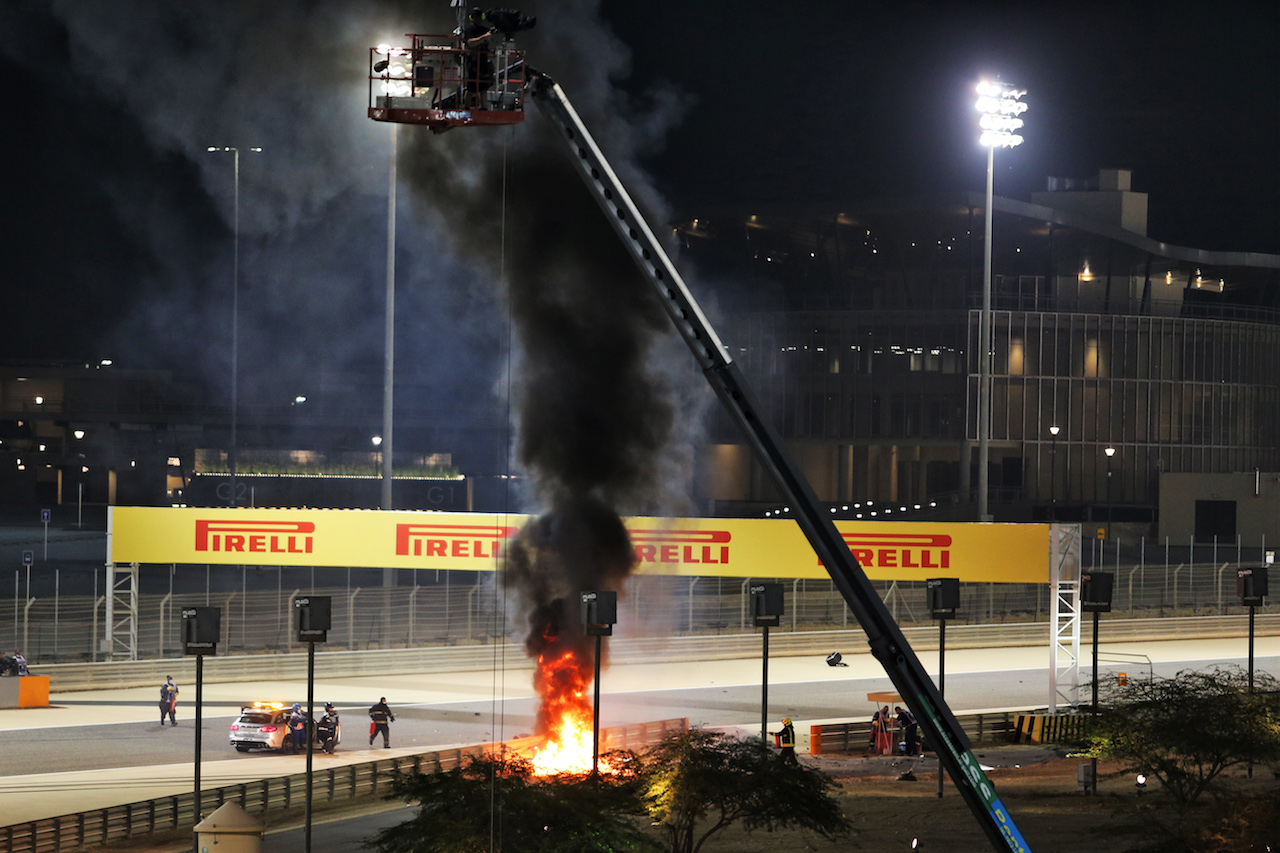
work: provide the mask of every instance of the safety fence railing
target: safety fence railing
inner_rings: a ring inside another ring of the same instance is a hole
[[[274,570],[255,571],[251,577],[236,567],[225,568],[221,577],[205,566],[150,567],[140,569],[135,620],[137,658],[162,658],[179,653],[182,607],[217,606],[221,614],[220,654],[284,653],[301,650],[292,630],[293,602],[298,595],[327,595],[333,602],[332,625],[325,648],[357,650],[499,644],[518,637],[522,606],[488,575],[444,571],[433,573],[435,582],[385,588],[378,579],[341,569],[300,570],[283,583]],[[1107,550],[1094,568],[1115,573],[1113,612],[1137,619],[1242,614],[1235,588],[1235,569],[1252,562],[1235,560],[1237,547],[1217,549],[1221,562],[1179,562],[1174,554],[1165,565],[1165,549],[1138,551],[1128,548]],[[752,628],[749,584],[767,579],[637,576],[628,580],[619,603],[617,636],[711,637],[744,633]],[[99,595],[62,594],[0,597],[0,648],[21,649],[32,665],[106,658],[106,599]],[[1053,596],[1048,584],[961,583],[960,607],[947,626],[1048,623]],[[784,616],[774,634],[857,628],[842,597],[828,579],[786,579]],[[931,626],[924,581],[876,581],[875,586],[893,617],[905,628]],[[1197,546],[1196,558],[1213,557],[1214,548]],[[1280,607],[1270,603],[1258,613],[1280,613]]]
[[[199,819],[195,813],[194,792],[188,791],[168,796],[6,826],[0,829],[7,853],[60,853],[194,826]],[[330,768],[312,772],[313,805],[383,795],[397,774],[447,771],[462,764],[467,758],[503,749],[526,753],[542,743],[543,738],[529,737],[498,744],[485,744],[390,758]],[[247,812],[268,815],[304,806],[308,774],[302,773],[204,789],[201,794],[201,810],[209,812],[232,800]],[[687,717],[601,729],[601,748],[641,750],[656,743],[669,732],[687,730]]]
[[[533,669],[521,645],[502,644],[362,650],[316,650],[316,672],[328,678],[443,672]],[[196,659],[174,654],[162,659],[67,663],[32,667],[35,674],[49,676],[52,693],[80,690],[153,686],[162,675],[172,675],[181,683],[193,683]],[[761,652],[761,637],[755,629],[751,633],[665,637],[611,637],[606,648],[612,664],[666,663],[690,660],[724,660],[757,657]],[[1234,637],[1247,636],[1247,615],[1151,619],[1128,619],[1114,613],[1101,615],[1103,645],[1148,641]],[[205,658],[203,675],[206,683],[273,680],[306,680],[307,654],[299,649],[291,653],[222,655]],[[1047,656],[1051,637],[1048,623],[1029,622],[986,625],[947,625],[947,649],[986,648],[1044,645]],[[844,656],[869,652],[865,635],[859,629],[770,633],[770,656],[823,656],[837,650]],[[938,649],[939,632],[936,626],[903,629],[904,636],[917,651]],[[1256,636],[1280,636],[1280,613],[1256,616]]]

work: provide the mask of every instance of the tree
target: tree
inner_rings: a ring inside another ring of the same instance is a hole
[[[746,830],[795,827],[813,830],[830,839],[849,831],[852,825],[840,812],[837,802],[828,793],[836,784],[818,770],[778,758],[758,740],[744,740],[718,732],[694,729],[672,733],[642,757],[640,773],[640,797],[656,825],[662,828],[672,853],[697,853],[711,835],[739,821]]]
[[[617,851],[649,851],[661,849],[641,828],[634,815],[641,813],[635,793],[634,775],[601,776],[598,784],[585,776],[535,776],[528,760],[507,754],[474,756],[463,765],[444,772],[397,775],[389,799],[402,799],[422,805],[415,818],[381,831],[365,846],[383,853],[610,853]]]
[[[1183,812],[1228,768],[1248,761],[1265,762],[1280,760],[1280,695],[1276,679],[1265,673],[1255,675],[1255,690],[1249,692],[1247,673],[1238,666],[1228,666],[1206,671],[1181,671],[1172,678],[1129,682],[1128,686],[1109,685],[1102,710],[1087,736],[1091,754],[1123,761],[1122,772],[1147,774],[1159,780]]]

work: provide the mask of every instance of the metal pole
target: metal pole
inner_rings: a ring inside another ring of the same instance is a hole
[[[384,321],[384,387],[381,468],[381,495],[380,506],[382,510],[392,510],[393,458],[393,400],[394,376],[395,257],[397,186],[397,125],[390,123],[390,158],[388,196],[387,268],[385,316]],[[384,586],[391,586],[394,582],[387,583],[384,578]]]
[[[25,650],[29,649],[29,609],[31,600],[30,583],[30,574],[31,566],[27,565],[25,571],[25,587],[26,593],[24,601],[23,614],[23,639],[22,648]]]
[[[306,737],[306,773],[305,806],[304,852],[311,853],[312,847],[312,827],[313,781],[312,773],[314,744],[312,735],[313,731],[315,642],[308,642],[307,702]]]
[[[598,779],[599,735],[600,680],[601,672],[602,635],[596,634],[595,641],[594,682],[593,717],[593,746],[592,775],[593,779]]]
[[[942,618],[939,622],[939,669],[938,686],[939,696],[945,698],[945,645],[946,619]],[[938,786],[937,797],[942,799],[944,790],[944,766],[939,757],[938,774]]]
[[[1093,665],[1092,696],[1091,700],[1093,717],[1097,717],[1099,710],[1099,704],[1098,700],[1099,684],[1098,662],[1099,654],[1098,648],[1099,636],[1099,611],[1093,611],[1092,630],[1092,661]],[[1095,755],[1091,760],[1091,787],[1093,796],[1097,796],[1097,759]]]
[[[233,205],[233,283],[232,306],[231,381],[231,422],[230,426],[229,483],[230,487],[229,502],[231,506],[237,506],[237,493],[238,439],[237,435],[238,415],[238,298],[239,188],[239,148],[233,148],[234,178]]]
[[[1248,693],[1252,696],[1254,689],[1254,674],[1255,606],[1250,604],[1249,609],[1248,644]],[[1247,777],[1251,779],[1253,775],[1253,767],[1252,752],[1247,758]]]
[[[763,629],[762,662],[762,692],[761,715],[761,735],[762,743],[768,744],[767,726],[768,722],[768,669],[769,653],[768,649],[769,633],[769,625],[764,625]]]
[[[992,274],[994,146],[989,146],[987,168],[983,284],[979,334],[979,365],[978,436],[979,442],[978,481],[979,521],[990,521],[989,504],[989,476],[988,472],[991,416],[991,372],[992,366],[990,357],[992,330],[991,302]]]
[[[202,818],[201,779],[202,721],[203,671],[203,655],[196,655],[196,676],[195,728],[194,749],[194,783],[193,802],[194,808],[193,821],[198,824]],[[197,836],[193,841],[193,849],[198,853]]]

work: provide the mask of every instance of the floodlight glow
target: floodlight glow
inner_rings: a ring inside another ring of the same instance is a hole
[[[980,120],[981,129],[980,144],[985,147],[1012,147],[1024,142],[1023,137],[1012,132],[1024,126],[1022,120],[1017,117],[1028,109],[1028,105],[1020,100],[1027,92],[996,81],[981,81],[976,89],[980,96],[975,105],[979,112],[983,114]]]
[[[1009,132],[1016,130],[1024,126],[1023,120],[1006,116],[1001,116],[989,114],[985,114],[981,116],[979,124],[982,129],[994,131]]]
[[[980,135],[979,143],[984,147],[1015,147],[1023,142],[1024,138],[1020,135],[990,131],[986,131]]]

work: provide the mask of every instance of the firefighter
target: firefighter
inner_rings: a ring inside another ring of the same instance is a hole
[[[378,703],[370,707],[369,714],[371,721],[369,744],[372,747],[377,734],[381,732],[384,742],[384,748],[389,748],[389,722],[394,722],[395,718],[386,702],[386,697],[381,697]]]
[[[782,760],[797,763],[795,752],[795,734],[791,718],[785,716],[782,721],[782,728],[777,734],[777,743],[780,748],[780,756]]]
[[[338,722],[338,716],[334,710],[332,703],[326,703],[324,714],[317,723],[316,737],[324,753],[333,754],[335,750],[335,741]]]

